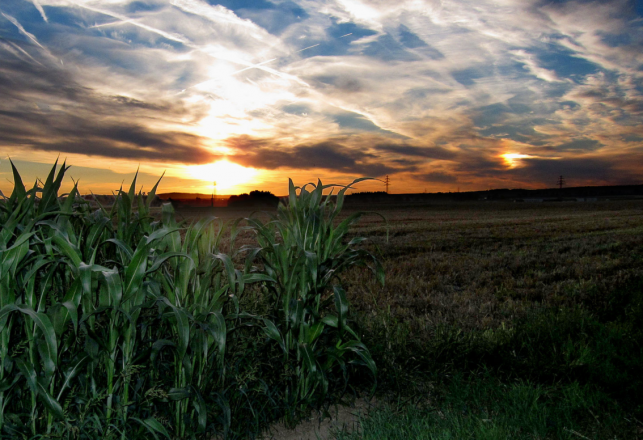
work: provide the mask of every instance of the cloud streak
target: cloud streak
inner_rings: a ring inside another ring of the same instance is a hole
[[[221,158],[258,169],[273,177],[313,171],[321,176],[392,175],[406,190],[446,190],[457,184],[463,189],[551,186],[556,176],[563,172],[570,184],[634,182],[639,177],[643,135],[643,28],[637,10],[627,1],[480,0],[473,9],[468,1],[411,0],[393,3],[379,0],[173,0],[169,3],[157,0],[33,0],[2,5],[0,44],[0,153],[28,157],[33,151],[119,159],[123,163],[138,161],[176,166],[207,163]],[[510,166],[502,156],[506,154],[527,156]]]

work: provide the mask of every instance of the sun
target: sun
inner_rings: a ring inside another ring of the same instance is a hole
[[[506,165],[510,168],[514,168],[518,166],[520,163],[520,159],[528,158],[532,158],[533,156],[517,153],[507,153],[500,156],[504,159]]]
[[[188,167],[188,173],[193,178],[205,181],[214,186],[217,191],[226,191],[235,187],[249,182],[257,175],[258,171],[252,168],[247,168],[237,164],[225,160],[221,160],[213,163]]]

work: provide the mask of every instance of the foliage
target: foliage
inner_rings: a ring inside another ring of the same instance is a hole
[[[128,191],[119,189],[112,207],[95,209],[79,196],[76,185],[68,195],[57,196],[67,167],[64,163],[56,175],[56,163],[46,180],[27,190],[14,166],[14,192],[0,204],[0,394],[0,435],[4,438],[211,438],[214,434],[229,438],[257,434],[264,423],[284,414],[295,420],[291,408],[322,403],[328,391],[347,384],[351,370],[347,365],[364,365],[375,375],[375,366],[367,349],[347,324],[348,303],[338,283],[342,269],[374,258],[355,247],[362,239],[344,240],[348,224],[336,228],[324,222],[325,242],[293,235],[307,230],[316,231],[329,208],[338,214],[342,203],[311,205],[311,195],[303,187],[298,195],[291,181],[290,205],[280,207],[279,217],[267,226],[251,218],[247,227],[240,227],[240,221],[225,224],[210,216],[188,226],[176,222],[171,204],[162,205],[160,219],[153,218],[150,203],[154,199],[158,182],[146,198],[135,192],[136,176]],[[263,290],[275,296],[263,315],[243,308],[249,288],[256,296]],[[256,231],[260,247],[235,248],[235,237],[243,230]],[[228,236],[229,254],[222,253],[223,236]],[[344,374],[329,378],[338,365]],[[309,206],[302,218],[301,203]],[[244,423],[251,414],[255,424]]]
[[[266,285],[273,312],[270,317],[263,318],[265,335],[277,342],[283,353],[282,362],[290,373],[286,380],[285,399],[290,407],[286,419],[291,422],[297,419],[297,411],[305,411],[311,404],[315,405],[328,393],[329,383],[339,370],[344,378],[348,373],[346,360],[351,353],[357,356],[349,363],[365,365],[375,377],[376,368],[368,350],[347,322],[349,307],[344,289],[339,282],[341,274],[350,267],[371,262],[371,268],[383,285],[384,271],[378,260],[370,252],[354,247],[365,239],[357,237],[345,243],[344,238],[350,227],[358,221],[363,213],[354,213],[335,226],[335,221],[342,208],[345,193],[353,184],[341,187],[335,199],[331,197],[335,185],[310,184],[302,187],[298,196],[290,179],[288,205],[280,205],[277,213],[267,224],[255,218],[248,219],[250,228],[257,234],[258,247],[251,250],[258,255],[267,275],[276,282]],[[331,196],[323,196],[323,190],[331,188]]]
[[[228,200],[228,207],[250,207],[254,206],[277,207],[279,203],[279,198],[268,191],[253,190],[249,194],[245,193],[240,195],[232,195]]]
[[[556,386],[545,386],[527,381],[503,383],[487,371],[476,375],[455,374],[446,384],[434,393],[435,397],[430,400],[390,402],[370,410],[368,415],[361,414],[359,432],[338,431],[335,438],[342,440],[360,439],[369,440],[385,439],[390,440],[459,440],[482,439],[495,440],[518,439],[549,439],[556,440],[624,438],[638,439],[635,426],[625,426],[627,414],[600,391],[574,383]]]

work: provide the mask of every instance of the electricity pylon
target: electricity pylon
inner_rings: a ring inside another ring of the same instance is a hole
[[[389,186],[390,182],[389,175],[386,175],[384,182],[385,182],[386,190],[387,195],[389,191]]]
[[[558,187],[559,185],[559,189],[563,189],[562,188],[565,183],[565,181],[562,175],[560,175],[557,181]]]

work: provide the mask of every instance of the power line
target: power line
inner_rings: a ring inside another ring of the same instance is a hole
[[[560,175],[557,181],[557,183],[559,187],[559,189],[563,189],[562,188],[565,183],[565,180],[563,176],[561,175]]]

